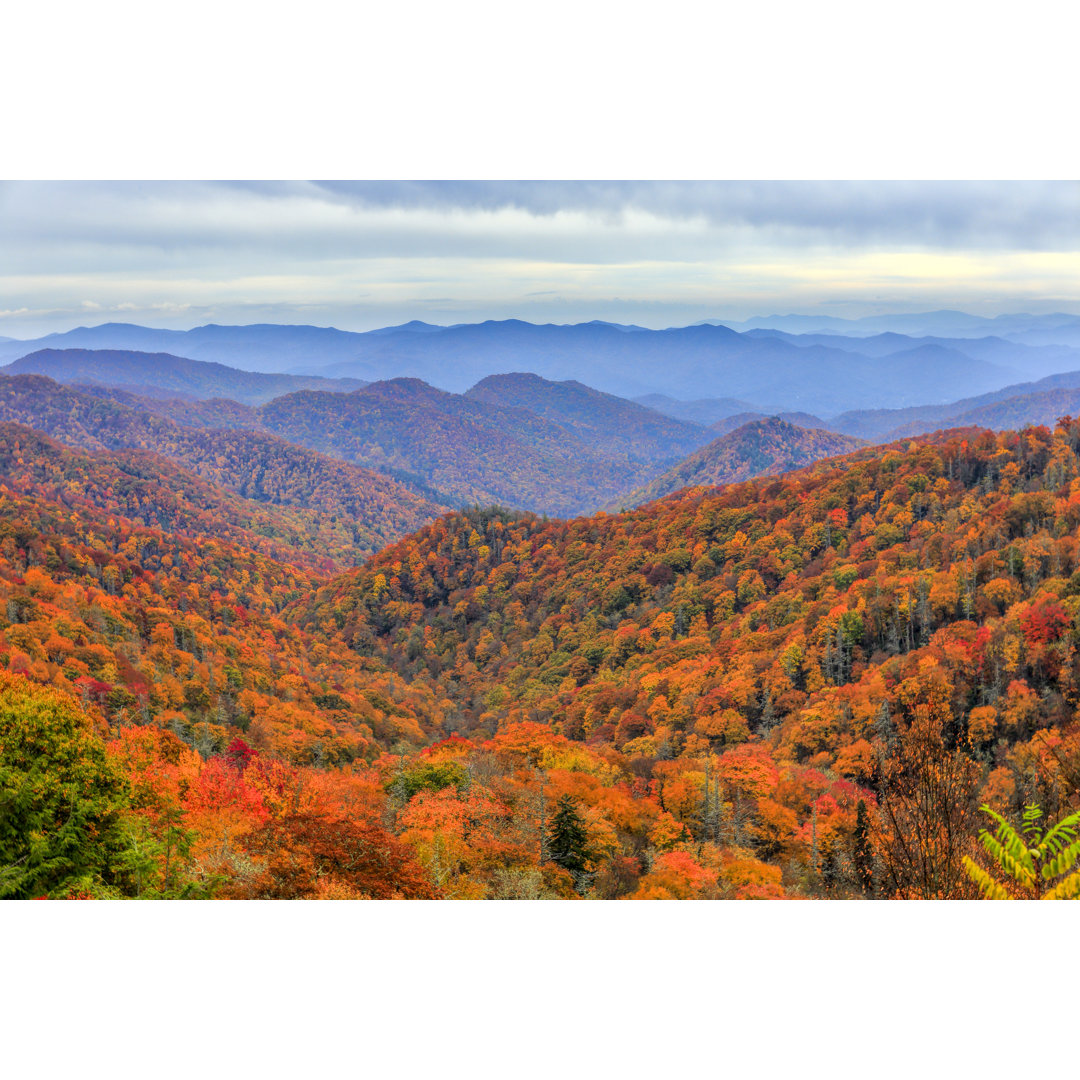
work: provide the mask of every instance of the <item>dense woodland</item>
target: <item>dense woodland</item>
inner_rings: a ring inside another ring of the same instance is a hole
[[[259,421],[266,429],[292,441],[382,471],[399,470],[424,476],[433,488],[456,504],[489,501],[507,502],[517,507],[538,507],[550,513],[571,514],[595,507],[602,492],[630,487],[642,470],[624,456],[610,456],[593,450],[565,428],[519,406],[495,404],[442,391],[416,379],[392,379],[347,395],[309,391],[282,396],[259,409]]]
[[[707,426],[714,437],[725,435],[735,431],[753,421],[768,419],[765,415],[759,412],[741,412],[719,419]],[[783,412],[776,414],[777,418],[797,427],[808,429],[829,429],[830,425],[812,414],[800,412]]]
[[[700,425],[679,420],[634,402],[595,390],[577,381],[551,382],[529,372],[485,377],[464,395],[471,400],[524,409],[562,426],[593,452],[641,463],[668,462],[674,457],[684,457],[712,438]]]
[[[778,416],[751,419],[717,437],[645,486],[616,500],[614,505],[630,507],[649,502],[687,487],[714,486],[736,482],[759,476],[780,474],[821,459],[850,452],[862,445],[861,440],[815,428],[803,428]]]
[[[1080,546],[1080,423],[1013,432],[955,431],[857,452],[778,477],[677,493],[635,511],[555,521],[495,507],[443,514],[351,569],[370,550],[326,510],[242,497],[228,451],[206,449],[197,472],[176,457],[108,449],[97,414],[144,425],[146,414],[67,395],[68,428],[87,432],[86,448],[74,451],[14,423],[0,428],[0,822],[0,896],[575,898],[963,897],[979,892],[963,861],[994,870],[979,837],[983,802],[1013,822],[1033,803],[1053,822],[1080,807]],[[170,437],[182,427],[158,416]]]
[[[158,402],[154,412],[127,402],[147,403],[128,394],[66,387],[40,375],[0,377],[0,420],[27,425],[73,447],[99,451],[147,450],[176,462],[207,480],[251,500],[273,505],[307,509],[329,517],[331,526],[348,529],[356,561],[417,527],[446,508],[389,477],[310,450],[264,432],[240,430],[229,425],[194,426],[174,420]],[[247,408],[233,403],[170,401],[168,413],[199,416],[206,409],[236,413]]]
[[[486,379],[464,395],[446,393],[415,379],[390,379],[350,393],[311,391],[288,393],[257,408],[226,399],[188,400],[85,384],[63,385],[43,375],[0,376],[0,419],[30,425],[72,446],[94,449],[141,448],[162,454],[247,497],[295,505],[309,486],[319,494],[312,506],[327,512],[341,511],[366,523],[373,537],[369,552],[414,529],[448,507],[485,503],[559,515],[586,514],[614,502],[629,506],[655,494],[644,487],[716,437],[711,431],[573,382],[556,383],[523,373]],[[777,440],[739,437],[705,470],[695,458],[687,468],[714,484],[788,468],[858,445],[841,435],[787,433]],[[665,491],[694,481],[673,479]],[[785,441],[799,444],[799,453],[791,452]]]

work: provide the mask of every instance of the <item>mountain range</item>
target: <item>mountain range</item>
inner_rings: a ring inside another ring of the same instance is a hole
[[[1076,392],[1080,387],[1080,370],[1051,375],[1037,381],[1010,385],[985,394],[964,398],[942,405],[926,405],[907,408],[851,411],[832,418],[829,422],[830,429],[875,441],[884,441],[910,434],[961,426],[984,426],[999,430],[1034,424],[1053,424],[1057,418],[1076,410]]]
[[[719,484],[782,471],[852,448],[842,437],[881,442],[946,428],[983,426],[998,429],[1053,423],[1062,415],[1080,412],[1080,372],[1065,372],[944,403],[877,410],[850,410],[828,420],[804,411],[738,410],[749,402],[735,397],[681,401],[660,394],[629,400],[572,380],[552,381],[529,371],[488,376],[458,395],[412,377],[369,383],[249,372],[172,355],[110,350],[39,350],[0,371],[0,418],[25,423],[77,446],[139,448],[163,452],[196,469],[208,467],[205,447],[231,445],[230,461],[247,455],[253,462],[282,453],[315,455],[360,467],[407,488],[429,508],[490,503],[562,516],[627,505],[690,485]],[[932,343],[880,358],[878,364],[920,353],[928,366],[949,364],[953,350]],[[386,340],[403,333],[425,341],[439,336],[436,328],[388,329]],[[46,371],[67,382],[66,397],[55,382],[27,371]],[[242,492],[249,481],[239,472],[225,482]],[[599,328],[627,338],[650,333]],[[726,435],[738,436],[731,444],[715,445]],[[403,526],[409,516],[389,515]]]
[[[28,354],[0,369],[0,374],[14,375],[28,373],[42,374],[62,383],[101,383],[130,390],[144,395],[202,399],[225,398],[248,404],[259,404],[291,391],[313,389],[344,392],[365,386],[365,381],[243,371],[215,362],[206,362],[168,354],[121,350],[43,349]]]
[[[859,441],[823,432],[813,433],[778,420],[761,421],[754,416],[726,441],[713,430],[678,420],[574,382],[554,383],[527,373],[484,379],[463,396],[447,393],[415,379],[398,379],[374,383],[352,392],[301,391],[285,394],[257,407],[223,399],[195,400],[142,396],[129,391],[82,384],[62,385],[42,375],[0,376],[0,420],[26,424],[68,444],[87,449],[141,449],[163,454],[247,497],[276,502],[295,500],[300,477],[313,493],[339,492],[333,507],[364,520],[382,518],[395,530],[449,505],[492,504],[559,515],[594,511],[662,478],[665,492],[689,461],[684,483],[715,484],[792,467],[857,446]],[[721,464],[704,467],[699,449],[707,443]],[[753,438],[749,432],[768,432],[769,438]]]
[[[693,417],[669,415],[681,403],[660,389],[664,411],[577,378],[505,368],[456,391],[401,373],[362,385],[279,382],[176,354],[41,352],[0,377],[0,769],[4,778],[0,897],[441,898],[965,898],[1036,890],[986,868],[982,805],[1016,822],[1035,801],[1056,821],[1077,808],[1080,581],[1080,420],[1053,421],[1080,408],[1080,368],[940,401],[932,395],[998,362],[965,354],[952,339],[903,343],[877,356],[712,326],[660,339],[652,331],[592,323],[589,337],[612,365],[614,335],[643,343],[630,367],[668,340],[675,383],[710,364],[780,395],[792,370],[821,397],[870,370],[934,401],[905,408],[772,415],[761,398],[718,383],[685,390]],[[1080,897],[1076,859],[1062,846],[1038,885],[1038,896]],[[371,334],[370,341],[438,341],[453,330],[414,324]],[[506,337],[546,343],[558,371],[561,336],[497,324]],[[412,355],[434,365],[438,349]]]
[[[844,350],[814,345],[802,347],[774,338],[751,338],[717,325],[631,333],[605,324],[537,326],[512,320],[449,328],[437,334],[398,333],[368,340],[358,358],[322,367],[318,373],[334,377],[350,376],[371,381],[389,374],[418,378],[450,390],[463,391],[482,378],[512,370],[533,372],[553,381],[578,380],[603,391],[627,398],[656,392],[680,398],[710,396],[739,398],[761,410],[794,410],[833,414],[861,404],[916,404],[926,400],[927,387],[944,402],[972,389],[989,390],[1016,379],[1013,369],[940,347],[921,346],[883,362]]]
[[[263,373],[355,380],[352,385],[404,377],[417,378],[449,392],[462,393],[489,376],[526,371],[556,382],[577,381],[603,392],[630,399],[658,395],[678,400],[736,399],[729,412],[807,412],[827,418],[850,410],[938,404],[1057,372],[1080,369],[1080,341],[1070,339],[1073,316],[1055,320],[1014,317],[1014,321],[929,319],[896,323],[917,333],[910,337],[895,328],[859,323],[864,335],[855,337],[846,324],[754,326],[741,333],[727,326],[711,324],[656,330],[599,322],[570,325],[539,325],[513,320],[443,327],[417,322],[361,333],[306,326],[205,326],[186,331],[161,330],[123,324],[85,327],[31,341],[0,341],[0,358],[14,361],[43,350],[87,349],[155,353]],[[210,372],[193,381],[190,371],[170,373],[170,389],[202,396],[216,394]],[[257,388],[231,388],[229,395],[257,403],[276,391],[264,378]],[[135,370],[109,381],[135,388],[157,385],[150,374]],[[62,374],[58,377],[90,381],[85,374]],[[701,419],[680,408],[679,419]],[[1056,333],[1059,341],[1033,340]]]
[[[742,330],[769,329],[782,330],[795,334],[836,334],[864,337],[884,332],[918,336],[937,335],[955,338],[974,338],[993,335],[1028,344],[1080,345],[1080,316],[1066,313],[1054,313],[1037,315],[1022,313],[983,317],[952,309],[918,313],[892,313],[851,319],[832,316],[791,314],[752,318],[744,321],[706,320],[710,324],[719,323]]]
[[[633,488],[685,454],[685,447],[709,440],[705,429],[690,429],[626,401],[624,411],[645,415],[639,429],[648,433],[650,415],[655,417],[652,452],[657,464],[626,455],[618,407],[606,433],[597,422],[586,434],[593,446],[570,430],[525,408],[450,394],[413,379],[390,380],[350,393],[304,391],[283,395],[258,408],[224,400],[196,401],[142,397],[127,391],[61,385],[43,375],[0,376],[0,420],[25,424],[73,446],[89,449],[141,448],[164,454],[198,471],[220,470],[219,458],[229,463],[218,479],[242,494],[261,486],[261,463],[286,456],[318,491],[324,485],[314,479],[330,466],[358,466],[355,482],[337,477],[333,483],[347,491],[361,487],[383,491],[393,500],[416,504],[412,512],[433,513],[428,508],[481,502],[562,514],[597,508],[619,492]],[[676,439],[664,457],[661,434],[671,428]],[[382,506],[380,515],[394,522],[401,516]],[[545,384],[566,403],[560,386]]]

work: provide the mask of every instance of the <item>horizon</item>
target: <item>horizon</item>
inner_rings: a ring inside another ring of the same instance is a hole
[[[660,332],[704,325],[724,326],[733,329],[750,323],[792,319],[821,320],[827,319],[854,325],[874,319],[902,318],[911,319],[934,316],[957,316],[986,321],[1029,318],[1036,319],[1059,316],[1080,319],[1080,304],[1075,311],[1060,309],[1043,312],[1007,309],[992,315],[984,315],[960,308],[945,307],[932,309],[905,311],[889,309],[853,317],[846,317],[804,310],[752,315],[743,319],[707,317],[692,322],[649,326],[641,323],[627,323],[598,317],[561,321],[554,319],[539,321],[513,316],[480,318],[450,323],[436,323],[418,316],[398,322],[377,324],[361,330],[334,324],[280,321],[264,319],[254,322],[195,322],[188,325],[161,325],[151,321],[139,322],[111,319],[100,322],[80,322],[28,336],[1,334],[0,340],[33,342],[46,337],[107,328],[132,328],[175,333],[184,333],[212,327],[234,329],[269,327],[314,329],[360,334],[383,330],[398,329],[417,324],[443,329],[491,324],[517,323],[539,327],[572,327],[598,324]],[[802,333],[820,333],[820,331],[802,331]],[[801,331],[790,331],[797,336]]]
[[[956,310],[986,318],[1016,311],[1041,314],[1080,310],[1080,184],[1072,182],[661,181],[53,182],[12,181],[0,184],[0,335],[23,340],[78,327],[93,317],[162,329],[189,329],[201,325],[312,325],[361,332],[412,321],[449,325],[515,318],[536,324],[600,321],[662,329],[712,320],[734,324],[780,311],[843,318]]]

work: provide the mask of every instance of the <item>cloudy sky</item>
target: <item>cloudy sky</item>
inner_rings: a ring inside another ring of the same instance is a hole
[[[806,312],[847,316],[950,307],[988,315],[1011,311],[1080,311],[1080,185],[1074,183],[576,182],[377,182],[354,183],[20,182],[0,184],[0,336],[22,337],[115,320],[182,329],[204,323],[299,322],[363,330],[416,318],[442,323],[513,317],[567,323],[598,318],[663,328],[709,318],[740,319],[773,313]]]

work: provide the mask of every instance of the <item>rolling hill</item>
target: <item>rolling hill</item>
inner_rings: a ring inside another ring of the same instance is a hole
[[[217,363],[209,363],[169,354],[111,350],[67,349],[43,349],[28,354],[0,369],[0,373],[10,375],[31,373],[45,375],[61,383],[101,384],[130,390],[144,395],[206,398],[228,398],[242,403],[259,404],[286,393],[306,389],[347,392],[365,385],[364,381],[353,379],[329,380],[314,376],[276,375],[240,370]]]
[[[293,444],[264,431],[198,429],[181,425],[170,419],[58,384],[41,375],[0,376],[0,420],[28,426],[72,447],[90,451],[148,450],[186,467],[200,477],[256,502],[308,509],[340,520],[339,531],[347,533],[356,558],[362,558],[442,512],[446,507],[418,496],[393,479]]]
[[[895,436],[965,425],[962,417],[983,415],[979,411],[998,402],[1021,398],[1029,401],[1030,409],[1026,414],[1021,404],[1012,405],[1012,427],[1030,423],[1052,423],[1056,417],[1047,418],[1047,410],[1053,411],[1053,392],[1080,389],[1080,370],[1055,374],[1033,382],[1013,384],[992,392],[940,405],[925,405],[899,409],[859,410],[841,414],[829,421],[830,427],[840,432],[876,441],[886,441]],[[1070,411],[1063,395],[1060,416]],[[986,413],[986,426],[994,426],[992,413]]]
[[[708,430],[713,437],[730,433],[753,421],[767,419],[766,414],[751,411],[733,415],[717,421],[709,425]],[[828,429],[828,425],[819,418],[807,413],[777,413],[779,419],[795,426],[807,429]]]
[[[520,407],[560,425],[595,452],[603,455],[649,463],[677,459],[699,446],[709,438],[699,426],[675,419],[631,401],[595,390],[574,380],[556,383],[532,374],[518,373],[487,377],[469,390],[465,397],[490,404]]]
[[[758,477],[788,472],[824,458],[846,454],[865,445],[861,440],[825,431],[800,428],[777,417],[748,422],[733,432],[718,437],[648,484],[616,501],[621,506],[630,507],[650,502],[685,488],[714,487]]]
[[[616,459],[597,453],[567,429],[520,406],[503,405],[441,391],[417,379],[396,379],[375,383],[347,396],[309,391],[279,397],[257,411],[262,427],[292,441],[381,471],[394,470],[423,477],[426,483],[460,503],[493,503],[562,515],[594,509],[622,490],[634,485],[647,469],[625,458]]]

